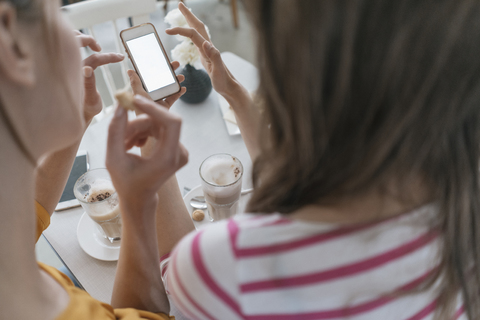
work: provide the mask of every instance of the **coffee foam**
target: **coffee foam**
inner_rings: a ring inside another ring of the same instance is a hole
[[[219,186],[223,186],[231,184],[237,181],[242,174],[241,170],[241,166],[238,160],[232,157],[226,158],[212,158],[202,165],[201,172],[203,179],[209,183]]]
[[[113,195],[115,191],[112,189],[107,189],[101,188],[103,189],[97,189],[93,191],[92,190],[89,194],[85,195],[87,201],[90,202],[95,202],[102,201],[108,198],[112,195]]]
[[[100,225],[107,237],[113,239],[120,239],[121,237],[122,226],[121,221],[121,214],[117,196],[111,196],[115,194],[115,190],[111,181],[102,179],[98,179],[92,184],[87,196],[86,194],[87,199],[91,204],[89,207],[89,217]]]
[[[88,191],[88,195],[98,194],[102,192],[103,191],[108,191],[112,194],[115,192],[114,189],[112,182],[108,180],[104,179],[97,179],[92,183],[90,185],[90,190]]]
[[[90,185],[90,189],[85,196],[85,200],[93,204],[89,206],[89,214],[92,219],[100,221],[109,220],[113,218],[118,215],[117,206],[118,208],[118,201],[116,197],[112,198],[102,199],[105,194],[110,196],[114,194],[115,190],[111,181],[104,179],[97,179]]]

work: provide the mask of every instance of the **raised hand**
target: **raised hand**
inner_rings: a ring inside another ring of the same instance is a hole
[[[119,196],[122,219],[122,245],[119,258],[112,297],[112,305],[118,308],[133,307],[151,311],[169,313],[169,305],[163,284],[158,263],[160,256],[157,242],[156,221],[156,212],[158,201],[157,190],[180,168],[187,163],[188,153],[179,141],[181,125],[181,119],[162,106],[140,95],[136,95],[134,99],[135,108],[144,113],[132,121],[128,121],[127,112],[123,107],[118,106],[109,128],[106,161],[106,166],[110,173],[114,187]],[[141,157],[127,152],[129,148],[125,141],[135,144],[145,136],[156,138],[156,142],[152,147],[150,155]],[[191,221],[187,212],[187,221]]]
[[[121,62],[124,58],[123,54],[117,53],[95,53],[83,60],[84,90],[84,116],[87,123],[91,121],[95,115],[97,115],[102,109],[102,100],[96,88],[96,83],[94,71],[97,67],[111,63]],[[86,35],[78,31],[74,31],[81,47],[88,47],[96,52],[101,52],[101,47],[92,36]]]
[[[151,204],[156,198],[156,193],[162,184],[180,168],[187,163],[188,153],[179,141],[181,124],[181,120],[178,116],[168,112],[167,108],[160,106],[154,102],[136,94],[134,101],[135,107],[144,114],[129,122],[126,111],[119,105],[110,125],[108,139],[106,163],[108,169],[112,177],[112,181],[122,202],[129,205],[143,207],[146,203]],[[142,157],[126,152],[132,146],[137,144],[146,137],[155,137],[156,142],[151,153],[148,157]]]
[[[179,9],[184,16],[190,28],[178,27],[165,30],[168,35],[179,35],[190,38],[198,49],[201,57],[201,61],[211,79],[213,87],[217,92],[223,96],[234,110],[236,119],[247,148],[252,159],[256,158],[259,151],[257,137],[257,129],[260,116],[258,112],[253,106],[253,102],[248,92],[234,77],[225,65],[218,50],[212,44],[204,25],[184,4],[180,2]]]
[[[233,76],[225,66],[218,50],[212,44],[205,27],[204,23],[197,18],[181,1],[179,4],[179,9],[184,16],[190,28],[178,27],[167,29],[166,33],[170,35],[179,35],[190,38],[199,50],[202,64],[211,78],[213,87],[217,92],[223,95],[230,95],[232,90],[234,90],[238,84]]]

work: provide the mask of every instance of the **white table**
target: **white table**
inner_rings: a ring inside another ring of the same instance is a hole
[[[198,169],[202,161],[211,154],[224,152],[237,156],[244,165],[245,171],[243,183],[245,188],[249,188],[251,184],[250,178],[251,166],[251,161],[241,136],[229,136],[219,107],[217,92],[213,91],[204,102],[197,104],[188,104],[178,100],[170,110],[183,118],[181,141],[189,151],[189,163],[176,173],[180,188],[187,187],[191,188],[200,185]],[[49,227],[43,234],[66,265],[89,294],[95,298],[104,302],[110,303],[117,262],[108,262],[95,259],[86,254],[79,245],[76,232],[79,220],[84,210],[80,207],[69,210],[53,213]],[[108,118],[91,126],[86,132],[79,149],[88,150],[91,169],[105,167],[105,155],[108,125]],[[251,92],[258,87],[258,77],[256,68],[250,63],[231,53],[226,52],[222,54],[225,63],[235,77]]]

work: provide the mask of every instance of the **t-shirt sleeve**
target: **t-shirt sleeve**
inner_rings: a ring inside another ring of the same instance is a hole
[[[141,319],[150,320],[160,320],[175,319],[175,317],[171,317],[166,315],[162,313],[153,313],[145,311],[129,308],[127,309],[116,309],[114,310],[116,318],[116,319],[121,320],[137,320]]]
[[[86,319],[93,320],[171,320],[176,318],[160,313],[155,313],[131,308],[119,309],[114,309],[108,304],[99,301],[90,296],[87,292],[74,286],[70,279],[65,275],[56,269],[41,263],[39,263],[39,267],[56,280],[68,293],[70,301],[67,307],[55,320],[82,320]]]
[[[163,266],[166,271],[164,277],[165,288],[176,308],[187,317],[194,319],[200,318],[217,319],[243,319],[238,303],[239,291],[235,269],[235,259],[230,242],[229,231],[227,227],[227,221],[221,221],[199,231],[190,234],[183,238],[172,252],[167,264]]]
[[[168,267],[170,263],[171,257],[171,251],[170,253],[163,255],[160,259],[160,264],[161,276],[164,284],[164,288],[165,288],[167,294],[169,294],[167,286],[166,278]]]
[[[50,215],[42,205],[40,205],[36,200],[35,202],[36,216],[37,220],[36,227],[36,242],[39,239],[43,231],[49,226],[50,222]]]

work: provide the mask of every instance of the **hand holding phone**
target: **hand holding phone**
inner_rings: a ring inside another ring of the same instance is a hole
[[[137,94],[146,98],[152,100],[149,94],[145,90],[141,81],[137,73],[133,70],[128,70],[127,73],[129,77],[131,88],[135,96]],[[186,87],[181,87],[181,91],[177,93],[165,98],[166,99],[157,100],[156,103],[161,105],[169,109],[186,91]],[[171,65],[174,70],[178,69],[180,65],[178,61],[173,61]],[[185,80],[185,76],[181,74],[177,75],[177,79],[181,84]]]
[[[146,91],[154,101],[159,100],[174,94],[180,92],[181,88],[170,62],[154,26],[150,23],[146,23],[122,31],[120,34],[123,44],[136,71]]]

